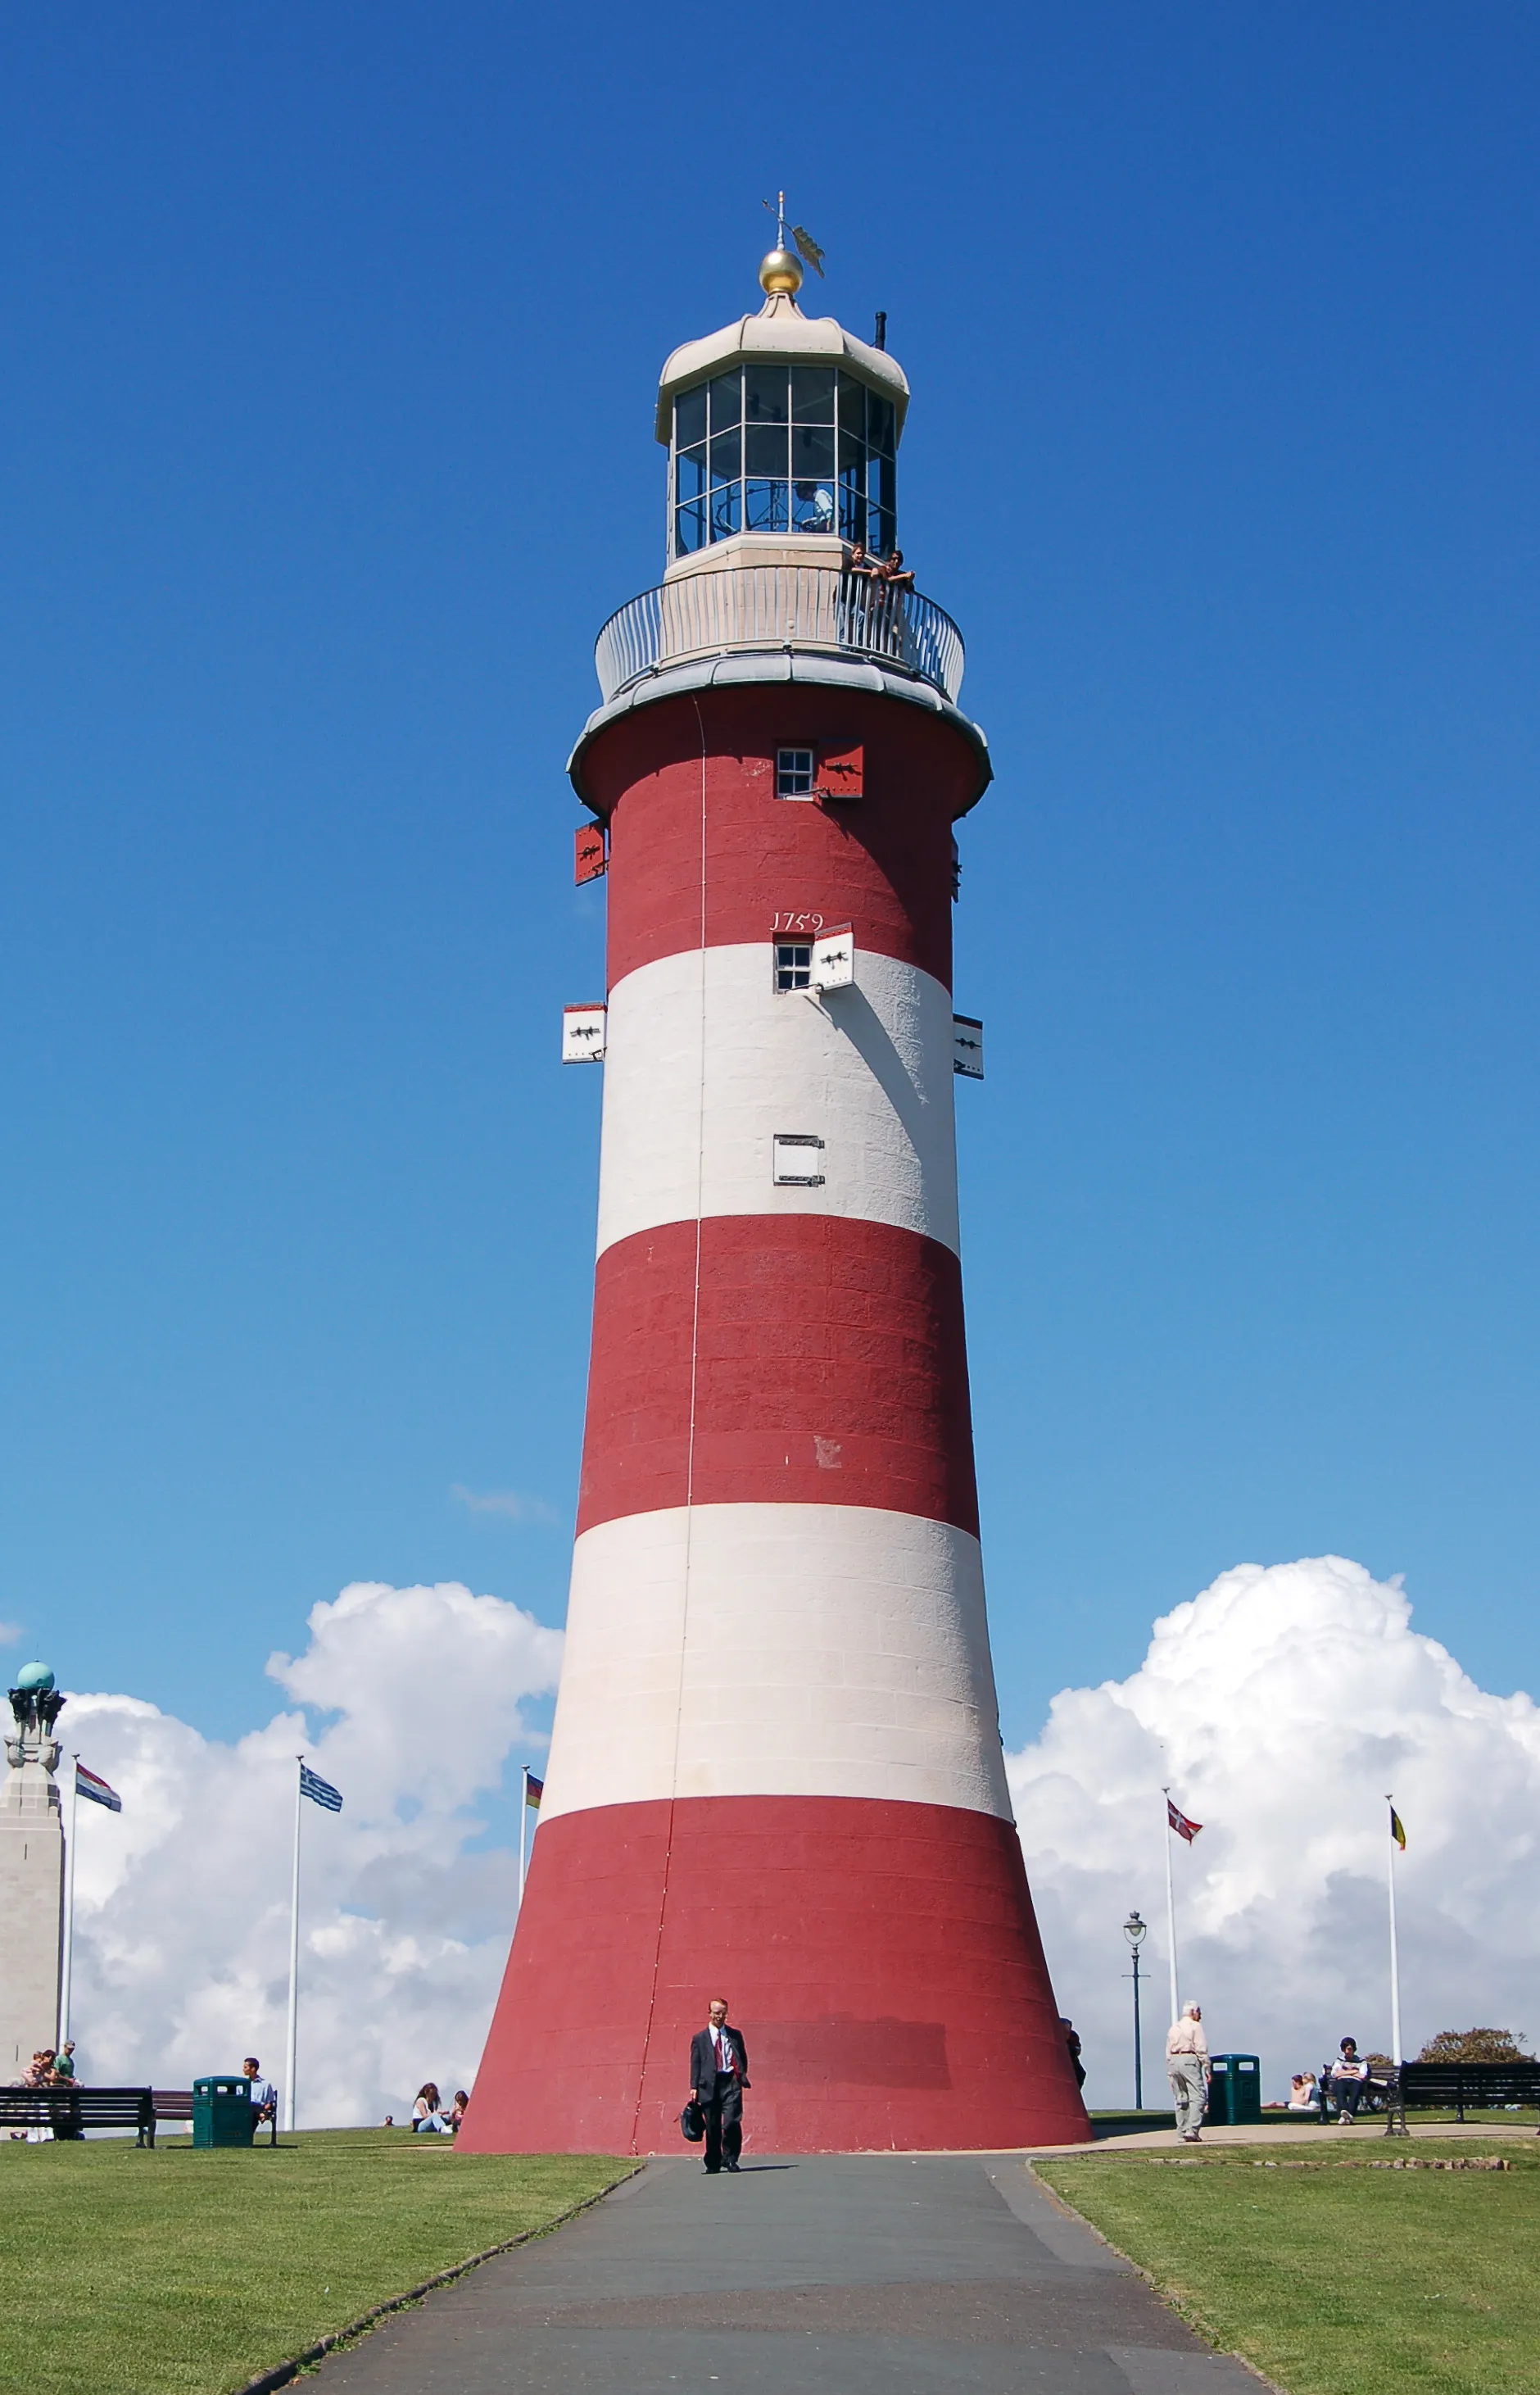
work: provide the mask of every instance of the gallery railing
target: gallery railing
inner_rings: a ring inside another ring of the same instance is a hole
[[[822,566],[761,565],[706,569],[645,591],[616,611],[601,629],[596,644],[596,669],[605,703],[642,676],[672,664],[735,651],[794,648],[863,658],[901,667],[956,699],[964,672],[964,647],[958,629],[945,611],[915,591],[891,587],[869,576]]]

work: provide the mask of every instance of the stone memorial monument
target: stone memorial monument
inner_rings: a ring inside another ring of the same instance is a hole
[[[0,1972],[0,2082],[23,2076],[36,2049],[54,2046],[58,2034],[64,1906],[64,1839],[59,1793],[54,1779],[62,1752],[54,1728],[64,1701],[49,1668],[35,1662],[23,1667],[8,1695],[12,1721],[5,1726],[6,1774],[0,1784],[0,1919],[5,1938],[5,1967]]]

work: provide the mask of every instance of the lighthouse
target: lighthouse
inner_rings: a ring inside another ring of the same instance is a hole
[[[655,431],[669,455],[665,573],[604,624],[596,651],[601,695],[569,766],[593,826],[579,837],[579,875],[608,873],[607,997],[566,1012],[564,1054],[601,1062],[604,1082],[592,1353],[564,1665],[528,1885],[462,2143],[478,2150],[678,2150],[691,2036],[721,1993],[750,2047],[749,2144],[778,2152],[1013,2146],[1086,2134],[1035,1922],[1007,1786],[987,1626],[966,1356],[954,1113],[954,1071],[978,1073],[980,1028],[953,1012],[954,823],[978,802],[992,774],[984,735],[958,707],[964,652],[956,627],[898,564],[897,457],[911,393],[894,356],[800,307],[801,266],[782,244],[762,264],[759,311],[674,351],[662,373]]]

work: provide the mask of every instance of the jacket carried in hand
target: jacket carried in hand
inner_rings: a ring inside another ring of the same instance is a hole
[[[691,2084],[692,2088],[703,2090],[709,2096],[715,2088],[717,2066],[714,2034],[708,2027],[697,2031],[691,2042]],[[742,2033],[731,2025],[725,2025],[723,2034],[734,2056],[737,2072],[744,2086],[749,2086],[746,2047]]]

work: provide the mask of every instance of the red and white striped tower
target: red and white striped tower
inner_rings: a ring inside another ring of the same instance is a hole
[[[606,626],[598,653],[604,699],[572,760],[573,785],[607,831],[610,889],[608,1016],[569,1025],[606,1055],[593,1350],[565,1661],[528,1889],[462,2143],[480,2150],[677,2149],[691,2035],[721,1991],[751,2047],[750,2137],[762,2150],[998,2147],[1086,2133],[1010,1815],[986,1623],[966,1362],[953,1109],[952,827],[990,779],[983,734],[954,705],[962,649],[950,619],[912,591],[850,572],[854,541],[892,548],[895,454],[909,390],[893,358],[797,308],[800,270],[782,247],[764,262],[765,309],[674,354],[664,373],[657,430],[671,450],[668,576]]]

